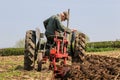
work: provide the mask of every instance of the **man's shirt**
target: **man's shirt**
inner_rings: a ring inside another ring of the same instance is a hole
[[[57,14],[58,15],[54,15],[47,19],[43,22],[46,30],[45,34],[50,35],[55,35],[55,31],[62,32],[60,31],[64,32],[65,31],[69,33],[72,31],[66,27],[62,24],[60,16]]]

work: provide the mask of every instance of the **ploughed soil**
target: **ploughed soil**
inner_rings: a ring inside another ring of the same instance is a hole
[[[118,58],[103,56],[97,55],[86,55],[83,60],[83,62],[74,62],[72,65],[70,70],[67,74],[65,78],[65,80],[120,80],[120,60],[119,56]],[[79,60],[79,57],[76,58]]]

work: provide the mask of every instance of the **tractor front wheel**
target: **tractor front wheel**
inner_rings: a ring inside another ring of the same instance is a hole
[[[38,55],[38,62],[37,60],[38,66],[38,71],[41,71],[42,69],[42,52],[39,52]]]

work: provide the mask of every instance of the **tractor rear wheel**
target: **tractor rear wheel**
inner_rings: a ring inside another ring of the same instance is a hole
[[[85,49],[86,45],[85,47],[86,42],[85,39],[86,39],[85,34],[77,32],[75,32],[74,36],[74,40],[72,44],[73,48],[72,47],[73,57],[73,62],[83,62],[85,53]]]
[[[35,64],[36,50],[36,32],[32,30],[30,30],[26,32],[25,42],[25,46],[24,59],[24,69],[27,70],[32,70],[34,68]]]

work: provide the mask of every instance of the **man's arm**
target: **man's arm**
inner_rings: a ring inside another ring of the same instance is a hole
[[[59,30],[63,31],[62,32],[66,31],[67,33],[71,33],[71,30],[64,26],[58,18],[55,18],[58,29]]]

